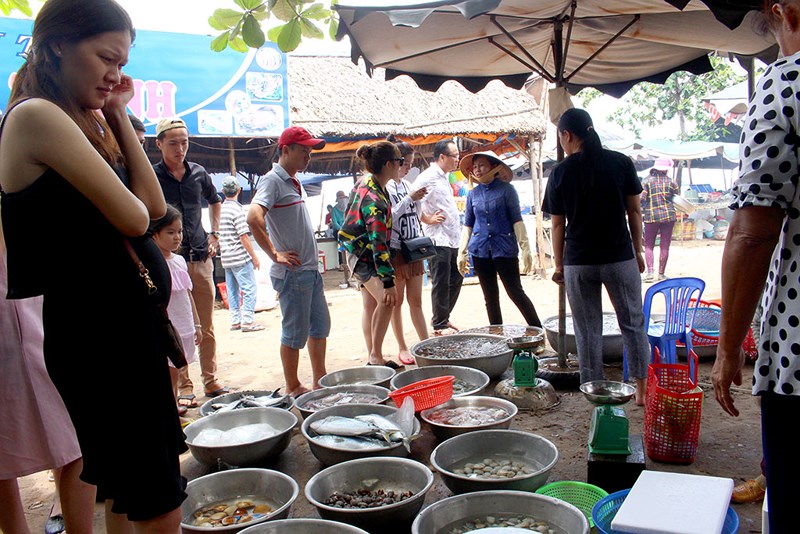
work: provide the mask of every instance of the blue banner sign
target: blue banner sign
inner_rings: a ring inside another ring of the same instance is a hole
[[[286,57],[273,43],[267,43],[261,49],[244,54],[227,49],[220,53],[210,50],[211,37],[206,36],[152,31],[138,31],[124,71],[134,79],[136,93],[129,105],[129,112],[143,120],[150,135],[155,135],[155,124],[162,118],[177,116],[183,118],[192,136],[253,136],[276,137],[290,125]],[[30,48],[32,21],[0,17],[0,74],[7,83],[0,83],[0,110],[5,110],[14,76],[24,61],[24,53]]]

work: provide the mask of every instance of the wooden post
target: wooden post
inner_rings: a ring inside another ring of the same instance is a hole
[[[229,160],[230,172],[232,176],[236,176],[237,174],[235,158],[235,151],[233,141],[233,139],[229,137],[228,139],[229,153]]]
[[[534,200],[535,219],[536,223],[537,267],[535,274],[543,279],[547,276],[544,232],[543,225],[543,218],[541,210],[542,200],[542,171],[541,167],[542,147],[541,141],[538,142],[538,147],[534,135],[530,135],[528,140],[530,152],[529,165],[531,172],[532,185]]]

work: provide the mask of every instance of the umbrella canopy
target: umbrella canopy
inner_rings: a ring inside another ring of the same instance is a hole
[[[697,74],[711,70],[707,55],[714,50],[749,56],[757,55],[774,46],[772,36],[754,33],[748,11],[755,7],[756,1],[700,0],[481,0],[409,2],[401,6],[375,0],[341,0],[335,7],[340,16],[339,34],[351,37],[353,59],[363,57],[369,67],[385,67],[387,80],[406,73],[424,89],[435,90],[446,80],[455,79],[471,91],[481,90],[490,80],[499,78],[512,87],[521,87],[533,72],[574,92],[586,86],[592,86],[617,97],[640,81],[662,82],[675,70],[687,70]]]

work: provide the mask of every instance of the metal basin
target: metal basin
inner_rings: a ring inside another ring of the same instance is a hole
[[[585,382],[580,385],[580,390],[588,400],[594,404],[601,405],[613,405],[626,404],[635,394],[635,387],[623,382],[603,380]]]
[[[220,461],[233,466],[257,466],[275,458],[287,448],[291,439],[291,433],[298,421],[297,417],[289,411],[277,408],[250,408],[252,409],[236,410],[200,419],[185,427],[186,441],[193,456],[199,461],[214,468],[218,467]],[[211,428],[226,431],[240,426],[258,423],[267,423],[279,429],[279,433],[270,437],[247,443],[223,446],[198,445],[194,442],[199,433],[206,428]]]
[[[253,526],[241,531],[241,534],[310,534],[320,532],[327,534],[368,534],[367,532],[354,526],[338,522],[319,519],[295,518],[268,522]]]
[[[623,341],[615,313],[605,312],[603,316],[603,360],[607,362],[621,360],[623,356]],[[548,342],[553,350],[558,350],[558,316],[552,316],[543,321],[543,325],[545,330]],[[577,354],[577,348],[571,314],[566,314],[566,319],[565,346],[567,353]]]
[[[431,466],[439,472],[445,485],[456,494],[487,490],[509,490],[534,491],[546,483],[553,468],[558,460],[558,450],[552,442],[536,434],[513,430],[485,430],[454,437],[443,442],[435,448],[430,458]],[[468,461],[472,462],[494,457],[529,463],[533,472],[512,478],[504,479],[472,478],[467,475],[458,474],[453,471],[462,468],[464,463]]]
[[[406,370],[395,375],[390,382],[390,389],[395,390],[407,386],[418,381],[437,377],[450,375],[469,384],[475,384],[475,388],[456,394],[454,390],[453,397],[460,397],[478,394],[483,391],[490,381],[489,376],[481,370],[455,365],[436,365]]]
[[[290,477],[277,471],[250,468],[224,471],[203,476],[189,482],[186,489],[187,498],[181,505],[182,522],[181,526],[183,533],[238,532],[252,525],[256,525],[276,519],[283,519],[287,517],[291,506],[299,495],[299,485]],[[244,524],[218,527],[206,527],[192,526],[194,512],[209,505],[223,501],[234,500],[240,498],[264,499],[278,506],[271,514]]]
[[[487,334],[455,334],[448,336],[431,338],[422,341],[411,347],[411,353],[415,356],[418,367],[423,367],[435,365],[455,365],[477,369],[485,373],[491,378],[497,378],[508,369],[513,357],[513,350],[503,343],[502,348],[493,353],[461,357],[457,353],[460,345],[472,343],[505,341],[507,337]],[[452,354],[452,356],[429,356],[425,354],[431,350],[438,352]]]
[[[384,405],[353,404],[330,407],[313,413],[304,420],[301,427],[301,431],[306,440],[313,455],[324,465],[332,465],[355,459],[384,456],[405,457],[409,455],[402,442],[384,447],[365,450],[357,450],[323,445],[310,438],[318,434],[309,428],[311,423],[329,416],[353,417],[372,413],[381,415],[385,417],[396,413],[399,409]],[[418,434],[420,430],[420,423],[415,417],[414,426],[414,434]]]
[[[319,384],[325,388],[334,386],[345,385],[358,385],[371,384],[383,387],[388,387],[391,378],[396,374],[395,370],[385,366],[361,366],[334,371],[325,375],[319,380]]]
[[[304,419],[316,411],[305,407],[307,403],[338,393],[360,393],[377,396],[378,400],[375,404],[386,404],[389,398],[389,391],[386,387],[368,384],[362,385],[354,385],[332,386],[308,392],[298,397],[295,401],[295,406],[301,414]]]
[[[274,390],[248,390],[232,392],[209,400],[200,406],[199,410],[200,416],[206,416],[215,414],[215,410],[211,406],[218,403],[228,403],[236,401],[245,395],[259,397],[272,394]],[[294,406],[294,399],[289,396],[283,402],[272,407],[289,410]],[[242,409],[251,409],[249,408],[237,408],[237,410]]]
[[[426,493],[433,485],[433,474],[425,465],[416,461],[402,458],[365,458],[344,462],[324,469],[309,480],[305,488],[306,497],[317,509],[321,517],[354,525],[369,530],[375,528],[385,529],[388,525],[396,526],[405,523],[410,523],[417,515],[424,503]],[[322,503],[335,492],[343,493],[356,491],[363,488],[414,492],[411,497],[400,502],[374,508],[354,509],[339,508],[326,505]]]
[[[494,429],[508,429],[519,408],[511,402],[500,398],[483,396],[469,396],[467,397],[454,398],[445,403],[421,412],[420,417],[429,424],[434,435],[442,441],[459,435],[481,430]],[[473,426],[461,426],[445,425],[430,420],[430,416],[437,411],[443,409],[461,407],[481,407],[498,408],[507,412],[508,416],[500,420],[483,425]]]
[[[563,501],[550,497],[527,492],[515,491],[483,491],[451,497],[441,500],[424,509],[413,522],[411,530],[412,534],[443,534],[449,531],[442,530],[459,522],[490,515],[495,516],[502,514],[532,516],[562,529],[568,534],[586,534],[590,533],[588,521],[579,509]]]

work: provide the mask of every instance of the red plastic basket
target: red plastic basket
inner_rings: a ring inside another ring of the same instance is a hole
[[[414,400],[415,410],[417,412],[445,403],[453,397],[453,382],[455,377],[451,375],[446,376],[436,377],[415,382],[389,393],[396,406],[401,407],[406,397],[410,397]]]
[[[703,392],[697,385],[697,356],[692,350],[689,355],[690,364],[661,364],[657,348],[654,355],[654,363],[649,365],[646,399],[644,433],[645,446],[648,457],[654,460],[668,463],[689,464],[695,460],[698,446],[703,397]]]
[[[742,345],[743,350],[747,359],[752,362],[756,361],[758,357],[758,349],[755,338],[754,333],[751,327],[748,332]]]
[[[700,347],[718,345],[719,338],[718,334],[720,325],[721,310],[721,306],[714,302],[700,300],[699,304],[694,316],[693,327],[691,331],[692,341],[692,345]],[[694,304],[695,299],[690,299],[690,306]],[[678,342],[677,345],[683,347],[684,343]]]

